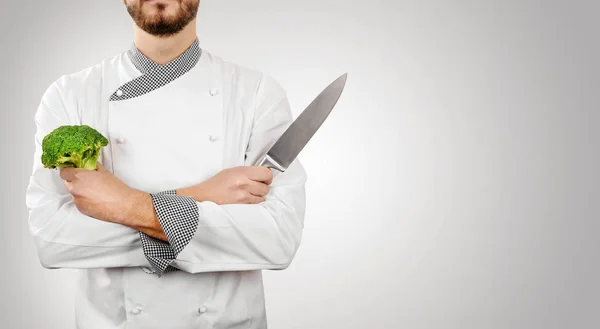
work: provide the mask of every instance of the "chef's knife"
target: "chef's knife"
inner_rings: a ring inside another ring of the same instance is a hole
[[[284,172],[294,160],[324,122],[336,104],[344,88],[347,77],[347,73],[338,78],[322,91],[292,123],[269,150],[265,155],[257,159],[258,166],[265,166],[279,171]]]

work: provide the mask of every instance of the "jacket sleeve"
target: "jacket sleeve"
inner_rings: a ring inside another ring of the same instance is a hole
[[[281,270],[287,268],[291,263],[301,242],[305,211],[305,183],[308,177],[298,157],[284,173],[274,171],[274,177],[265,201],[259,204],[229,204],[219,205],[210,201],[199,202],[190,197],[178,196],[167,193],[152,194],[155,210],[169,243],[173,250],[173,256],[156,269],[159,273],[170,266],[191,273],[219,271],[266,270]],[[258,90],[257,101],[250,138],[247,147],[245,165],[253,165],[257,158],[265,154],[293,121],[291,110],[285,93],[272,78],[264,78]]]
[[[101,221],[83,214],[75,207],[70,194],[64,186],[58,169],[44,168],[41,161],[43,137],[59,126],[64,125],[78,124],[77,112],[72,100],[64,96],[62,90],[69,87],[65,76],[52,84],[44,94],[34,117],[35,125],[35,150],[33,158],[33,168],[26,191],[26,203],[28,210],[28,221],[29,229],[35,243],[40,263],[46,268],[96,268],[150,266],[142,250],[141,240],[138,232],[125,226]]]

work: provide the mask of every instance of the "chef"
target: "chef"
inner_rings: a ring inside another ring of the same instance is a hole
[[[289,104],[283,88],[269,76],[224,60],[201,48],[196,33],[196,17],[200,0],[124,0],[124,5],[134,21],[134,38],[131,48],[92,67],[58,78],[44,93],[34,117],[36,127],[32,174],[26,192],[30,231],[35,242],[41,265],[48,269],[67,268],[82,270],[75,300],[77,329],[116,329],[267,328],[262,270],[282,270],[289,266],[300,244],[304,222],[306,173],[297,158],[284,173],[256,164],[293,121]],[[109,144],[103,148],[95,172],[77,168],[47,169],[41,164],[42,138],[60,125],[83,125],[92,126],[109,139]]]

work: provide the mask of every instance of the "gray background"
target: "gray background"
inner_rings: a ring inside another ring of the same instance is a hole
[[[222,57],[271,74],[288,90],[295,117],[332,79],[348,71],[349,81],[339,104],[300,157],[309,173],[306,227],[303,243],[292,266],[285,271],[265,272],[268,315],[271,329],[342,328],[600,328],[599,165],[600,26],[598,1],[500,1],[204,0],[201,4],[198,30],[202,47]],[[1,184],[2,198],[0,328],[73,328],[73,271],[41,268],[26,226],[25,190],[32,166],[34,124],[33,115],[44,89],[60,75],[81,70],[128,48],[132,40],[132,23],[120,0],[0,1]]]

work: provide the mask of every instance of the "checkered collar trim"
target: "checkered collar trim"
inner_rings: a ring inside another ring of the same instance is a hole
[[[156,63],[147,57],[133,44],[127,52],[128,57],[134,65],[141,73],[146,74],[161,68],[168,71],[177,71],[177,68],[189,67],[193,67],[197,61],[201,53],[201,50],[199,46],[199,41],[197,37],[190,47],[183,53],[175,59],[168,63],[163,65]]]
[[[134,46],[127,52],[128,56],[133,64],[142,74],[142,75],[118,87],[110,96],[109,101],[113,102],[122,101],[142,96],[163,87],[179,78],[192,69],[199,61],[202,52],[199,46],[197,37],[192,45],[182,54],[172,61],[163,65],[158,64],[148,58],[144,55]]]

